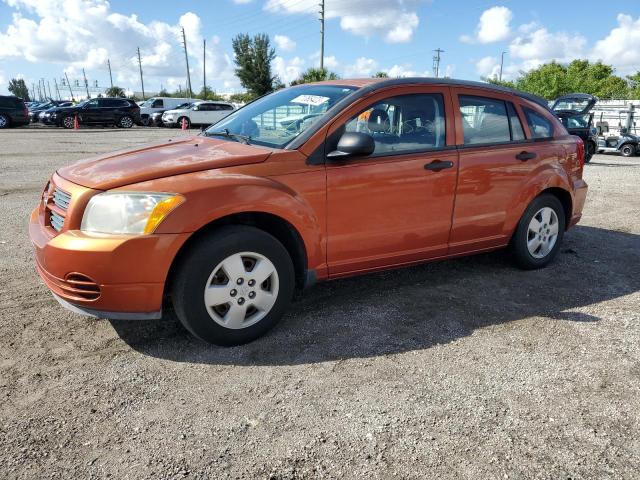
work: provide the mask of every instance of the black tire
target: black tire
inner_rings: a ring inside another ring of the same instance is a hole
[[[9,117],[7,115],[1,114],[0,115],[0,129],[3,129],[8,128],[11,126],[11,122]]]
[[[205,235],[192,245],[184,257],[180,259],[171,288],[172,301],[177,317],[187,330],[195,336],[206,342],[224,346],[238,345],[249,342],[263,335],[279,321],[289,305],[294,292],[295,278],[293,265],[290,255],[281,243],[271,235],[254,227],[242,226],[227,226]],[[210,315],[204,300],[204,290],[210,276],[216,267],[227,258],[241,252],[254,252],[267,258],[273,265],[277,273],[279,287],[276,301],[266,315],[256,323],[245,328],[235,329],[228,328],[216,322]]]
[[[520,220],[512,239],[511,245],[517,265],[521,268],[527,270],[543,268],[549,264],[556,256],[562,242],[566,224],[565,212],[562,204],[558,198],[552,194],[548,193],[543,193],[534,199],[525,211]],[[528,247],[529,235],[529,227],[533,218],[539,211],[547,206],[555,212],[558,223],[558,231],[555,243],[549,252],[543,258],[536,258],[530,252]]]
[[[631,157],[635,155],[635,146],[632,144],[627,144],[622,146],[620,150],[622,155],[625,157]]]
[[[190,119],[187,117],[183,117],[185,116],[181,117],[177,120],[177,124],[178,128],[182,128],[183,120],[186,122],[186,129],[190,129],[191,125]]]
[[[74,117],[72,116],[67,115],[61,119],[60,124],[63,127],[67,129],[73,129],[74,127]]]
[[[127,115],[123,115],[123,116],[119,118],[116,125],[120,128],[132,128],[134,124],[133,118],[131,116]]]
[[[585,163],[589,163],[594,155],[596,150],[596,146],[593,142],[589,141],[587,141],[585,149],[586,149],[585,154]]]

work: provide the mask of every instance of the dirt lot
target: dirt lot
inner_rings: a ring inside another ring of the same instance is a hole
[[[114,322],[90,319],[67,312],[58,305],[36,276],[26,230],[28,217],[48,176],[58,167],[85,156],[181,133],[138,128],[131,130],[97,130],[18,129],[0,132],[0,332],[0,478],[277,478],[511,478],[640,478],[640,160],[598,155],[585,170],[590,190],[582,224],[569,232],[558,260],[545,271],[525,272],[515,269],[502,252],[318,285],[295,304],[281,324],[265,338],[245,346],[227,349],[196,342],[172,319],[151,322]]]

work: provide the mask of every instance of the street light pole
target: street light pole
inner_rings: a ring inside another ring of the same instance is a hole
[[[320,7],[320,23],[321,27],[320,31],[321,35],[320,63],[320,69],[323,70],[324,68],[324,54],[325,32],[325,0],[321,0]]]
[[[504,56],[506,52],[504,51],[502,51],[501,58],[500,68],[499,75],[499,81],[501,82],[502,80],[503,72]]]

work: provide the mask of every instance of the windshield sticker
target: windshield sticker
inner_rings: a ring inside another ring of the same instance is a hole
[[[291,103],[295,103],[307,105],[317,106],[322,104],[328,101],[329,97],[322,96],[316,95],[301,95],[291,100]]]

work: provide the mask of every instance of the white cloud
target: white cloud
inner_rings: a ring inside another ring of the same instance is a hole
[[[0,61],[12,58],[21,58],[34,63],[58,63],[74,73],[85,67],[90,78],[92,70],[98,70],[102,76],[106,73],[106,59],[110,59],[115,78],[125,86],[137,88],[138,82],[136,47],[140,47],[145,80],[151,84],[165,81],[167,77],[183,78],[184,85],[186,76],[181,44],[181,27],[185,27],[188,43],[193,88],[197,91],[202,82],[202,22],[196,14],[188,12],[181,16],[175,25],[157,21],[141,22],[135,14],[127,16],[113,11],[106,0],[71,1],[67,0],[7,0],[8,5],[17,10],[5,32],[0,32]],[[225,86],[237,85],[230,58],[224,53],[216,36],[208,40],[207,51],[207,71],[208,83],[214,80]]]
[[[344,75],[346,78],[369,77],[373,75],[377,70],[378,66],[378,62],[371,58],[360,57],[352,64],[345,67],[344,71]]]
[[[273,59],[272,67],[275,74],[279,77],[281,81],[287,84],[300,77],[304,69],[305,61],[299,57],[295,57],[292,59],[287,61],[282,57],[278,56]]]
[[[280,50],[287,51],[293,51],[296,47],[296,42],[290,38],[284,35],[278,35],[277,33],[274,37],[274,41],[276,45]]]
[[[486,10],[481,14],[474,38],[465,34],[460,37],[461,41],[468,43],[472,43],[477,42],[485,44],[505,40],[510,36],[511,32],[510,23],[513,18],[513,13],[509,8],[502,6],[495,6]]]
[[[512,58],[524,61],[525,65],[534,66],[553,60],[560,62],[567,62],[584,56],[584,48],[586,44],[586,39],[582,36],[578,34],[571,35],[564,32],[549,32],[545,27],[540,27],[526,34],[517,36],[511,43],[509,47],[509,53]]]
[[[605,63],[612,64],[623,73],[629,73],[637,71],[640,67],[640,31],[640,16],[635,21],[631,15],[619,14],[617,17],[618,26],[612,29],[606,37],[596,43],[590,55],[593,60],[601,60]]]
[[[341,28],[356,35],[365,37],[380,36],[390,43],[401,43],[410,41],[419,23],[419,19],[415,10],[424,0],[326,0],[325,7],[325,15],[326,19],[339,18]],[[299,0],[293,2],[289,0],[268,0],[264,8],[269,11],[277,12],[317,15],[318,5],[318,0]]]
[[[389,68],[384,70],[391,78],[404,77],[424,77],[432,75],[430,71],[418,71],[414,69],[412,64],[408,63],[409,64],[396,64]]]

